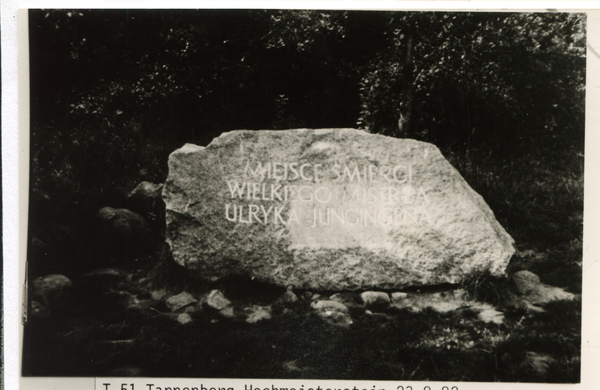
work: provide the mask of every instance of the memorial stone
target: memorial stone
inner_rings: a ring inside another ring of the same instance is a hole
[[[169,174],[162,193],[166,206],[167,240],[175,261],[199,277],[212,281],[231,274],[247,274],[259,280],[287,287],[324,290],[353,290],[373,288],[400,288],[412,285],[427,285],[460,282],[464,276],[477,271],[489,271],[495,275],[503,274],[514,251],[513,240],[496,220],[493,213],[480,195],[474,192],[434,145],[409,139],[397,139],[351,129],[302,129],[282,131],[234,131],[223,134],[206,147],[188,144],[173,152],[169,159]]]

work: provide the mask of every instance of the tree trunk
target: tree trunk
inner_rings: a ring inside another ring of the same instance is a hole
[[[401,100],[399,109],[398,130],[398,137],[409,138],[412,136],[412,122],[411,124],[412,115],[414,75],[413,50],[413,31],[409,30],[406,35],[404,57],[402,71],[402,81]]]

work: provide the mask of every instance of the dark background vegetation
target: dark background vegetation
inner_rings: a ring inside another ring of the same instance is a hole
[[[142,181],[165,182],[168,155],[186,142],[205,145],[223,132],[238,129],[271,129],[349,127],[394,137],[411,138],[434,143],[490,206],[501,224],[516,241],[517,251],[510,270],[528,269],[538,274],[545,282],[580,294],[582,257],[585,64],[585,15],[564,13],[488,13],[235,10],[30,10],[31,155],[29,229],[30,253],[36,253],[43,242],[43,255],[29,267],[32,278],[50,273],[77,274],[95,267],[93,216],[104,206],[128,207],[127,194]],[[532,326],[503,344],[504,353],[524,354],[528,345],[557,346],[578,357],[580,317],[577,307],[556,305],[556,310],[534,320]],[[427,370],[443,379],[455,370],[463,370],[459,380],[537,380],[513,373],[514,365],[497,361],[486,350],[452,360],[446,352],[438,352],[439,361],[454,362],[441,374],[427,351],[414,350],[411,372],[416,373],[423,361],[434,363]],[[204,371],[206,376],[247,376],[246,366],[260,377],[286,376],[269,370],[281,357],[264,354],[264,358],[222,363],[232,371]],[[378,357],[363,358],[350,354],[323,377],[340,377],[344,364],[354,368],[342,377],[397,378],[389,368],[365,365]],[[323,327],[321,339],[334,339],[330,352],[334,355],[348,343],[365,346],[363,353],[372,354],[380,347],[369,344],[370,324],[361,323],[345,336]],[[280,340],[286,351],[303,350],[276,327],[280,325],[307,338],[317,337],[292,320],[290,324],[267,325],[266,333],[255,334],[256,339]],[[48,362],[81,364],[87,351],[76,346],[70,349],[72,360],[59,360],[48,343]],[[554,371],[552,381],[578,381],[578,364]],[[193,329],[190,343],[221,341],[219,348],[229,349],[228,336],[221,340]],[[406,324],[451,320],[428,313],[396,324],[402,329],[413,329]],[[170,326],[154,328],[165,348],[176,343]],[[154,359],[156,375],[185,375]],[[379,338],[377,344],[404,337],[393,328]],[[76,375],[77,369],[66,368],[42,374]],[[96,363],[90,363],[80,374],[93,376]],[[107,330],[92,319],[88,326],[101,333]],[[206,367],[208,357],[199,354],[196,364]],[[39,333],[40,344],[55,336]],[[154,342],[145,347],[156,351],[162,344]],[[232,332],[244,324],[226,323]],[[139,329],[135,319],[124,328]],[[211,327],[209,319],[200,319],[202,326]],[[323,354],[320,366],[331,364]]]
[[[47,249],[42,272],[82,266],[89,255],[90,221],[101,206],[126,207],[126,194],[142,181],[165,182],[168,155],[186,142],[206,145],[222,132],[237,129],[268,129],[350,127],[397,137],[407,137],[434,143],[489,204],[500,222],[515,239],[520,251],[548,257],[559,266],[580,261],[582,233],[585,66],[585,15],[564,13],[488,13],[232,10],[30,10],[31,112],[30,237],[43,241]],[[559,272],[553,282],[565,283]]]

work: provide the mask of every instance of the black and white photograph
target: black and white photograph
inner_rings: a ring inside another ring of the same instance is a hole
[[[587,55],[595,55],[587,44],[588,14],[584,11],[446,11],[266,9],[79,9],[28,9],[29,77],[29,178],[25,286],[22,317],[21,377],[218,378],[292,380],[336,380],[372,383],[427,382],[581,383],[582,361],[582,287]]]

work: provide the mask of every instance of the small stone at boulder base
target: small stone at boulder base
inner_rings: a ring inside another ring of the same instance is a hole
[[[166,295],[166,289],[161,289],[159,290],[152,290],[151,293],[151,298],[155,300],[159,300],[163,299]]]
[[[306,291],[302,293],[301,296],[304,300],[311,300],[313,295],[313,293],[309,291]]]
[[[311,306],[313,309],[321,311],[331,311],[331,310],[340,312],[344,313],[348,313],[349,311],[348,307],[340,302],[328,300],[317,301],[312,303]]]
[[[182,324],[186,324],[191,322],[193,321],[192,318],[189,313],[182,313],[177,317],[177,321]]]
[[[347,306],[360,306],[362,303],[357,293],[351,293],[348,292],[344,293],[337,293],[330,296],[329,300],[339,302]]]
[[[524,270],[514,273],[511,278],[513,282],[517,288],[520,294],[526,295],[533,291],[537,286],[541,284],[539,276],[527,270]]]
[[[38,300],[41,303],[50,309],[54,308],[63,304],[64,299],[68,296],[69,291],[72,287],[72,283],[70,279],[63,275],[54,274],[36,278],[32,283],[32,290],[33,294],[32,299]]]
[[[316,314],[327,322],[333,325],[342,327],[346,328],[350,326],[353,322],[351,316],[349,315],[349,311],[348,307],[341,303],[336,301],[319,301],[311,303],[311,307],[315,310]]]
[[[514,251],[513,240],[496,220],[493,213],[481,196],[474,192],[434,145],[409,139],[398,139],[351,129],[301,129],[284,131],[234,131],[223,134],[206,147],[187,144],[169,156],[169,172],[163,192],[166,208],[166,238],[175,261],[200,278],[213,280],[234,274],[246,274],[263,282],[321,291],[366,290],[371,288],[392,289],[415,285],[455,284],[474,271],[488,271],[495,276],[503,274]]]
[[[278,304],[286,306],[292,305],[297,303],[299,300],[295,293],[292,290],[288,290],[278,298],[275,303]]]
[[[208,306],[213,308],[217,310],[221,310],[231,305],[231,301],[230,301],[223,295],[221,291],[217,290],[212,290],[209,294],[207,298],[206,303]]]
[[[185,291],[177,295],[169,297],[165,302],[168,309],[172,312],[176,311],[180,309],[195,303],[199,302],[189,293]]]
[[[394,302],[398,302],[408,297],[408,294],[404,292],[395,292],[391,294],[392,299]]]
[[[388,294],[384,292],[374,291],[368,291],[361,293],[361,297],[366,307],[372,309],[377,308],[381,308],[379,309],[385,308],[390,305],[390,299]]]
[[[270,309],[260,306],[253,305],[244,309],[244,313],[247,315],[246,322],[251,323],[255,323],[259,321],[271,319]]]
[[[479,312],[478,316],[482,321],[490,323],[502,324],[504,320],[504,313],[496,310],[492,308],[488,308],[490,309],[485,309]]]
[[[567,292],[560,288],[551,286],[541,283],[540,278],[535,274],[529,271],[525,270],[514,273],[511,278],[521,296],[526,300],[535,305],[540,305],[557,300],[571,300],[575,298],[575,295]]]
[[[219,314],[225,317],[230,318],[234,318],[235,316],[235,312],[233,306],[227,306],[220,310],[219,309]]]
[[[124,265],[130,265],[133,256],[139,256],[149,251],[154,245],[151,239],[151,229],[147,221],[140,215],[132,211],[125,209],[116,209],[109,207],[104,207],[98,213],[96,217],[98,238],[98,248],[101,255],[120,258],[126,260],[130,260]]]
[[[317,314],[327,322],[333,325],[345,328],[351,327],[349,326],[353,324],[352,318],[349,314],[336,311],[319,311]]]

